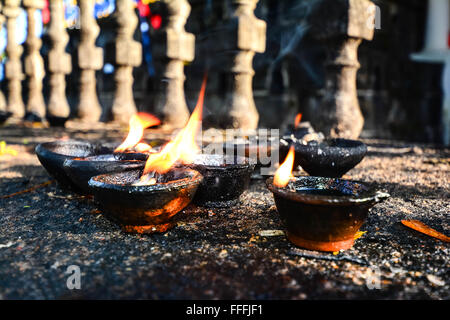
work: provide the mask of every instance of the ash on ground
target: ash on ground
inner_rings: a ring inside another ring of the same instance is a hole
[[[449,245],[407,228],[399,222],[403,219],[417,219],[445,234],[449,235],[450,173],[450,151],[425,145],[365,140],[370,149],[366,158],[343,178],[379,183],[392,197],[372,209],[362,231],[366,231],[356,242],[352,249],[335,255],[301,250],[287,241],[270,192],[266,188],[264,180],[253,180],[249,190],[244,193],[241,204],[233,208],[207,209],[190,205],[176,217],[177,226],[166,233],[148,236],[123,233],[118,226],[104,217],[91,197],[84,197],[61,190],[53,183],[29,192],[0,199],[0,299],[112,298],[191,299],[316,299],[329,298],[356,299],[449,299]],[[54,140],[65,136],[92,141],[122,140],[124,133],[110,128],[86,131],[2,127],[0,131],[1,140],[5,140],[8,146],[18,151],[18,155],[7,154],[0,156],[0,184],[1,196],[12,194],[41,184],[51,179],[33,152],[37,143]],[[79,266],[81,290],[70,290],[67,285],[69,266]],[[148,137],[162,137],[161,132],[149,130]]]

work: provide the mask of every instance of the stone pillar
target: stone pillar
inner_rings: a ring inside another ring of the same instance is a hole
[[[157,73],[160,79],[158,96],[156,99],[155,112],[161,119],[164,125],[176,128],[182,127],[186,124],[190,114],[186,103],[184,91],[184,83],[185,79],[184,70],[184,63],[193,61],[195,53],[195,35],[185,32],[185,25],[191,9],[187,0],[161,0],[167,9],[167,24],[162,28],[156,32],[154,40],[153,51],[154,56],[157,61],[155,65]]]
[[[26,112],[36,115],[42,120],[45,116],[45,104],[42,89],[42,82],[45,75],[43,59],[40,54],[40,50],[42,43],[41,39],[36,36],[36,23],[35,14],[37,9],[42,9],[45,4],[43,0],[23,0],[23,5],[27,13],[27,25],[26,54],[24,61],[25,65],[25,71],[27,83],[28,94],[28,98],[26,106]]]
[[[364,124],[364,119],[360,109],[357,95],[356,76],[360,65],[358,61],[358,48],[362,40],[372,40],[374,33],[376,6],[369,0],[320,0],[311,16],[311,34],[323,42],[327,52],[325,86],[325,95],[323,101],[312,120],[315,129],[322,132],[329,137],[337,137],[355,139],[360,135]]]
[[[8,82],[8,92],[7,111],[11,112],[14,117],[23,117],[25,113],[24,104],[22,98],[22,86],[21,81],[25,78],[22,69],[21,56],[23,52],[22,46],[16,43],[16,36],[17,18],[20,13],[20,0],[5,0],[4,5],[3,12],[7,20],[7,44],[6,49],[7,61],[5,65],[5,77]]]
[[[134,4],[132,0],[117,0],[116,7],[115,17],[118,24],[117,34],[115,46],[115,59],[116,63],[115,80],[116,84],[114,100],[112,108],[112,120],[127,124],[131,116],[137,112],[133,95],[133,67],[139,66],[142,61],[142,47],[140,43],[133,40],[133,35],[138,22],[134,9]]]
[[[102,109],[99,103],[96,90],[96,83],[95,72],[103,67],[103,52],[102,48],[96,47],[95,44],[96,39],[100,32],[100,29],[94,17],[94,11],[95,0],[79,0],[80,11],[81,31],[81,37],[78,49],[78,62],[81,70],[80,81],[80,96],[77,111],[77,118],[85,122],[95,122],[99,120],[102,112]]]
[[[2,91],[0,91],[0,111],[6,111],[6,101],[4,95]],[[3,15],[3,14],[0,13],[0,32],[6,19],[5,18]],[[2,12],[2,4],[0,1],[0,12]]]
[[[261,53],[265,51],[266,33],[266,23],[255,16],[254,11],[256,5],[259,0],[228,0],[225,2],[226,8],[226,14],[224,24],[225,30],[221,32],[223,39],[221,40],[226,59],[223,70],[228,76],[229,84],[226,92],[223,118],[225,126],[229,127],[245,129],[256,129],[259,121],[259,115],[254,102],[252,86],[252,81],[254,73],[252,65],[253,59],[255,52]]]
[[[70,108],[67,100],[65,91],[66,87],[66,82],[65,75],[70,73],[72,69],[70,54],[66,53],[65,49],[69,39],[68,33],[66,31],[64,23],[64,11],[63,0],[53,0],[49,2],[51,19],[48,31],[52,46],[48,55],[48,67],[50,75],[50,93],[47,118],[49,119],[60,118],[68,118],[70,113]]]

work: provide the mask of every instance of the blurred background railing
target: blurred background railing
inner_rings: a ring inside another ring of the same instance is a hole
[[[195,105],[204,72],[208,71],[204,126],[252,129],[258,127],[281,128],[291,123],[298,112],[317,129],[330,136],[390,138],[440,143],[444,141],[450,124],[443,111],[443,76],[444,62],[426,63],[412,59],[411,54],[422,50],[426,45],[427,15],[431,1],[440,1],[448,4],[449,0],[282,0],[190,0],[135,1],[79,0],[8,0],[2,1],[0,41],[1,63],[0,73],[1,83],[0,110],[11,112],[15,118],[33,121],[45,119],[52,125],[63,124],[68,116],[81,122],[117,121],[125,123],[136,110],[157,113],[169,127],[182,127]],[[448,27],[445,42],[448,50]]]

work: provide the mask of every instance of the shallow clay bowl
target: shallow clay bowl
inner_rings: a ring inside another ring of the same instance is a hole
[[[79,158],[68,159],[64,161],[63,167],[67,175],[77,187],[85,193],[88,194],[90,193],[89,181],[92,177],[103,174],[119,172],[138,169],[143,169],[149,154],[130,152],[128,153],[118,153],[108,154]]]
[[[80,190],[67,175],[63,166],[65,160],[102,154],[112,153],[112,149],[107,147],[82,141],[70,140],[64,141],[56,141],[39,144],[35,149],[36,155],[43,166],[51,176],[55,178],[62,187],[71,189],[75,191],[80,191]]]
[[[132,185],[141,178],[142,170],[135,170],[118,173],[100,175],[90,179],[89,185],[96,201],[101,207],[104,213],[117,222],[122,225],[122,231],[134,233],[145,233],[164,232],[173,226],[172,219],[175,215],[189,204],[202,180],[202,175],[198,172],[194,170],[186,168],[175,168],[165,174],[159,179],[157,184],[149,185]]]
[[[227,207],[236,204],[239,200],[240,196],[248,187],[253,170],[254,171],[255,165],[249,158],[233,156],[214,155],[200,154],[195,157],[194,163],[186,166],[200,172],[203,177],[203,181],[200,185],[193,201],[197,204],[208,207]]]
[[[280,161],[285,158],[288,152],[290,145],[293,144],[295,148],[295,157],[294,166],[300,165],[310,176],[333,177],[341,177],[347,172],[353,168],[362,161],[367,152],[367,148],[365,144],[359,141],[343,139],[329,139],[319,143],[313,140],[306,145],[288,138],[284,138],[280,140]]]
[[[299,177],[292,178],[287,187],[281,188],[273,185],[273,178],[267,179],[266,185],[273,194],[276,206],[287,232],[288,239],[297,246],[312,250],[327,251],[336,251],[348,249],[353,246],[355,234],[366,220],[369,209],[377,203],[389,197],[389,195],[361,182],[333,178],[313,177]]]

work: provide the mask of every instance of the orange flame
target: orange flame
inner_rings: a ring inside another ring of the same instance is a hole
[[[138,152],[142,153],[146,152],[150,152],[152,149],[153,148],[149,145],[145,143],[139,143],[133,148]]]
[[[205,74],[199,96],[197,104],[185,128],[179,132],[175,138],[167,144],[164,147],[159,153],[155,153],[150,155],[146,163],[142,176],[140,180],[142,183],[150,181],[149,177],[152,172],[156,172],[162,174],[168,171],[174,165],[176,161],[180,160],[184,163],[191,163],[195,154],[199,153],[200,149],[195,140],[197,133],[201,127],[202,123],[202,111],[204,99],[204,95],[206,86],[207,75]]]
[[[302,113],[298,113],[295,118],[295,124],[294,122],[295,127],[296,129],[301,121],[302,117]]]
[[[153,126],[160,124],[160,120],[154,116],[147,113],[141,112],[134,115],[130,118],[129,125],[129,132],[127,137],[122,144],[117,147],[113,152],[123,152],[128,149],[135,147],[139,142],[142,138],[144,131],[144,129]]]
[[[287,156],[285,160],[280,166],[277,170],[274,176],[273,184],[278,187],[284,187],[288,185],[289,181],[292,176],[292,172],[294,163],[295,151],[294,146],[291,146]]]

